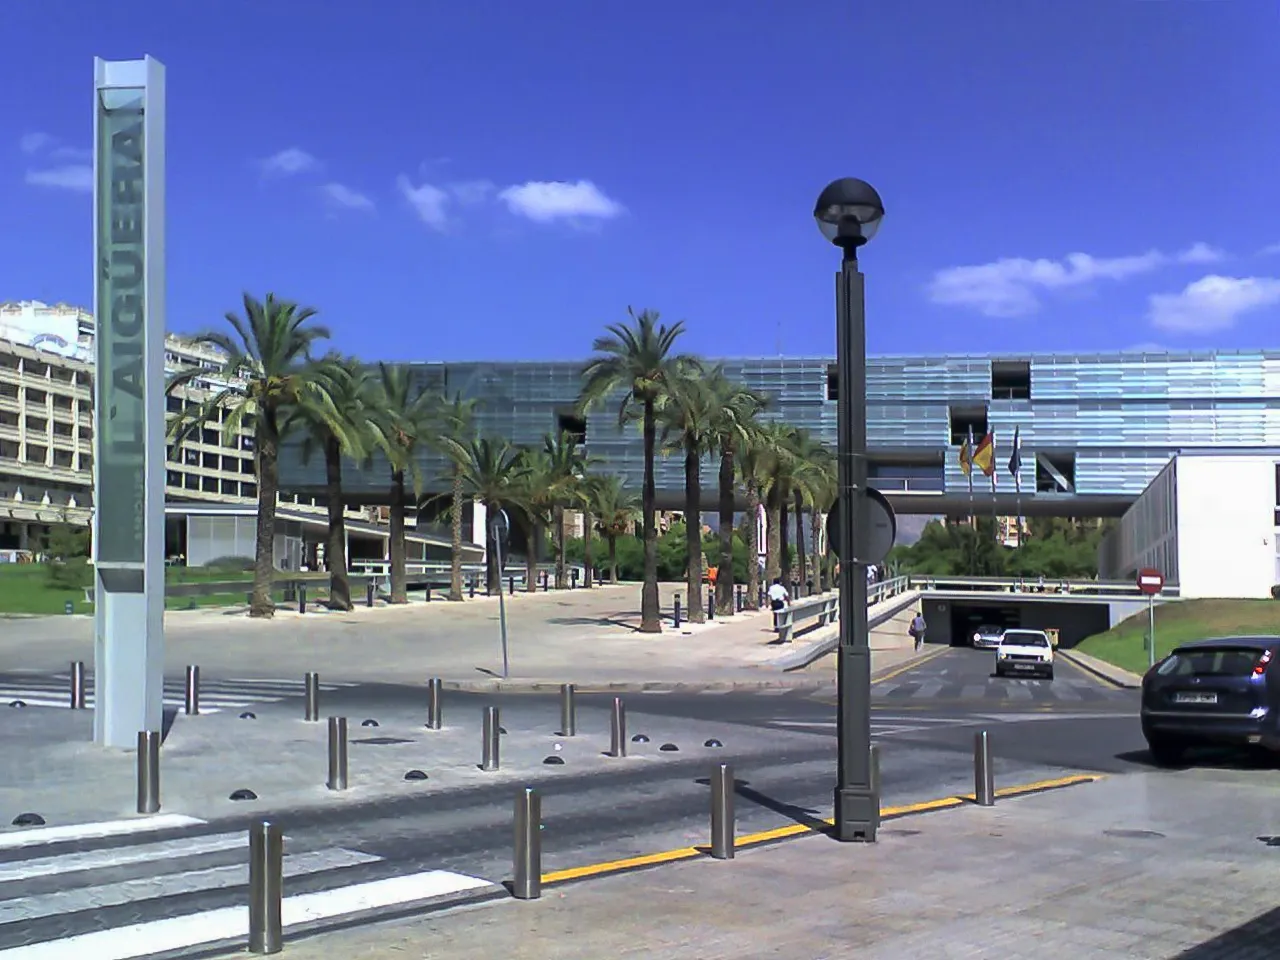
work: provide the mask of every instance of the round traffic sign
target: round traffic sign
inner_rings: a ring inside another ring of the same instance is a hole
[[[879,491],[873,488],[867,488],[867,512],[869,516],[869,526],[865,556],[856,559],[869,565],[877,565],[884,562],[896,542],[896,516],[887,498]],[[834,546],[839,553],[839,502],[831,508],[827,518],[826,527],[828,543]]]

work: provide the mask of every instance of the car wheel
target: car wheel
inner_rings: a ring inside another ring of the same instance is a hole
[[[1148,746],[1153,759],[1158,766],[1169,767],[1180,765],[1185,755],[1186,747],[1178,741],[1165,738],[1148,738]]]

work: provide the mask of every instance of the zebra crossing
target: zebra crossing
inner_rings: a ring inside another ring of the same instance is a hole
[[[871,723],[871,736],[875,739],[906,733],[915,733],[949,727],[968,725],[974,722],[971,718],[896,717],[878,714],[873,716]],[[768,721],[767,725],[776,728],[804,732],[834,735],[839,727],[837,721],[828,719],[775,719]]]
[[[1117,700],[1126,691],[1107,689],[1090,679],[1061,674],[1052,681],[1024,678],[976,678],[954,679],[939,677],[913,677],[904,674],[901,678],[877,684],[872,687],[872,700],[893,702],[926,700],[931,701],[991,702],[1035,704],[1096,703]]]
[[[245,831],[226,832],[199,819],[176,815],[159,815],[148,819],[0,832],[0,960],[61,960],[81,956],[98,960],[135,960],[208,945],[243,945],[248,935],[248,841]],[[283,860],[285,888],[282,911],[284,929],[336,919],[352,914],[403,907],[451,896],[496,893],[501,889],[481,878],[440,870],[404,873],[403,866],[359,850],[286,836]]]
[[[200,713],[207,714],[237,710],[303,696],[305,692],[305,679],[232,679],[200,678]],[[48,674],[6,674],[0,677],[0,706],[53,707],[67,707],[70,703],[71,676],[69,672]],[[166,678],[164,684],[164,706],[180,708],[184,705],[185,683],[184,678]],[[356,687],[355,682],[320,682],[321,693]],[[86,673],[85,707],[92,709],[95,698],[92,673]]]

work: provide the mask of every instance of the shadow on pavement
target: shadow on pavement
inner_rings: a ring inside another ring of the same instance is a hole
[[[748,780],[734,778],[734,793],[742,798],[781,815],[816,832],[827,833],[831,827],[819,816],[819,812],[814,809],[778,800],[751,787]],[[700,786],[710,786],[710,779],[705,777],[694,780]]]
[[[1177,954],[1174,960],[1235,960],[1235,958],[1275,956],[1277,951],[1276,943],[1280,938],[1280,908],[1275,908],[1252,919],[1243,924]]]

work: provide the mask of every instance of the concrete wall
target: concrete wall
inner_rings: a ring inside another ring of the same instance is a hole
[[[1268,598],[1277,578],[1277,554],[1275,545],[1277,494],[1275,456],[1242,455],[1238,456],[1181,456],[1175,459],[1177,478],[1178,560],[1180,597]]]
[[[952,601],[933,599],[926,596],[921,601],[922,611],[928,628],[927,633],[927,642],[931,644],[950,645],[952,641]]]
[[[921,608],[921,601],[917,598],[870,629],[869,636],[870,647],[874,650],[899,649],[912,646],[914,642],[908,633],[909,625]],[[885,604],[892,605],[892,599]]]
[[[1087,637],[1107,630],[1111,626],[1109,604],[1095,603],[1044,602],[1028,602],[1021,605],[1021,625],[1026,628],[1042,630],[1056,628],[1059,632],[1059,646],[1071,648]]]

